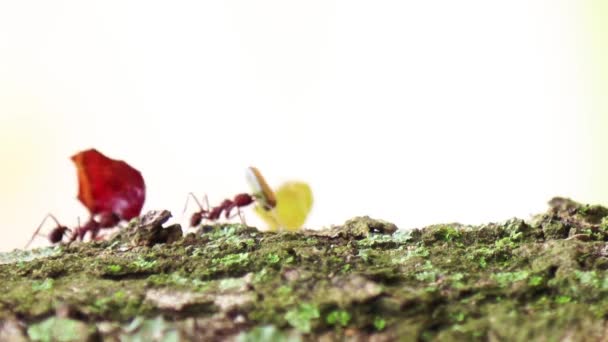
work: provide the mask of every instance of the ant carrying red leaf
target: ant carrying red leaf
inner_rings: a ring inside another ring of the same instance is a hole
[[[78,153],[71,157],[76,166],[79,186],[78,198],[88,210],[90,214],[89,220],[81,227],[79,223],[76,228],[70,229],[60,224],[58,220],[51,214],[47,215],[35,232],[26,246],[27,247],[39,233],[45,221],[49,218],[55,220],[56,226],[48,235],[49,241],[54,244],[61,242],[67,233],[71,233],[68,240],[70,244],[76,239],[83,241],[88,232],[92,240],[96,239],[100,230],[116,227],[121,220],[129,220],[140,215],[145,199],[145,183],[140,172],[123,161],[111,159],[94,149],[90,149]]]
[[[122,219],[129,220],[140,215],[145,199],[145,184],[141,173],[122,160],[115,160],[107,157],[93,148],[79,153],[71,157],[77,168],[79,187],[78,198],[92,215],[111,212],[117,215]]]
[[[92,216],[82,227],[79,222],[77,227],[72,229],[59,223],[55,216],[51,214],[47,214],[32,236],[24,248],[27,249],[37,235],[41,235],[40,231],[47,219],[51,218],[56,224],[49,234],[45,235],[52,244],[62,243],[65,237],[69,232],[68,245],[76,240],[83,241],[87,233],[90,233],[91,240],[96,240],[101,229],[112,228],[116,226],[120,222],[120,218],[115,214],[111,213],[107,213],[103,215],[99,215],[99,220],[95,220]]]

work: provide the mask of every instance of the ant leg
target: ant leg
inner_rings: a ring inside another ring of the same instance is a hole
[[[246,226],[247,226],[245,219],[239,207],[237,207],[237,212],[242,224]]]
[[[229,220],[237,216],[239,216],[240,219],[242,224],[247,226],[246,221],[241,210],[240,211],[240,207],[236,206],[237,212],[238,213],[228,216],[225,217]]]
[[[206,209],[201,208],[202,218],[203,221],[206,217],[208,219],[210,215],[209,215],[211,210],[211,206],[210,206],[207,194],[205,193],[203,196],[204,202],[206,206]]]
[[[68,247],[75,241],[79,238],[80,235],[83,228],[81,225],[80,217],[77,217],[77,221],[78,225],[74,230],[71,230],[71,235],[66,245]]]
[[[209,203],[207,194],[204,194],[204,200],[207,207],[206,211],[207,210],[208,212],[211,208]]]
[[[71,243],[77,240],[76,239],[80,238],[80,241],[84,240],[84,236],[87,232],[86,229],[84,229],[84,227],[80,225],[80,216],[78,216],[78,228],[74,231],[74,235],[71,237],[70,238],[70,243]]]
[[[68,247],[78,238],[80,227],[71,232],[71,235],[66,245]]]
[[[100,237],[99,234],[99,232],[100,228],[94,228],[90,230],[90,240],[93,241],[97,240],[98,238],[103,238],[103,236]]]
[[[234,215],[230,215],[231,211],[235,208],[235,205],[231,203],[224,208],[225,212],[225,217],[226,219],[230,219],[234,217]]]
[[[61,226],[57,219],[50,213],[46,215],[40,224],[37,228],[28,242],[25,246],[24,249],[27,249],[29,246],[33,241],[35,237],[35,236],[39,235],[39,233],[44,224],[48,218],[52,218],[50,219],[54,220],[58,227]]]

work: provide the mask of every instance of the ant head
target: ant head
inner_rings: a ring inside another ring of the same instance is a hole
[[[55,216],[49,213],[45,217],[37,228],[28,242],[23,249],[27,249],[37,235],[40,235],[40,231],[47,219],[51,219],[55,222],[56,226],[55,227],[48,236],[47,236],[51,243],[55,244],[61,241],[65,232],[69,230],[68,228],[62,225],[58,221]]]
[[[254,197],[249,194],[245,193],[240,193],[242,194],[237,194],[234,198],[234,203],[237,207],[241,207],[246,206],[254,202]]]
[[[196,212],[192,214],[190,221],[190,225],[191,227],[195,227],[199,226],[202,220],[202,213],[200,212]]]
[[[183,212],[184,214],[187,208],[188,204],[188,203],[191,197],[194,200],[198,207],[201,212],[205,212],[208,211],[209,205],[209,203],[208,198],[206,194],[204,194],[203,198],[207,207],[207,209],[204,209],[201,203],[197,198],[192,192],[189,192],[185,203]]]
[[[67,227],[63,226],[57,226],[49,233],[48,238],[51,243],[54,244],[58,243],[62,241],[65,234],[69,229]]]

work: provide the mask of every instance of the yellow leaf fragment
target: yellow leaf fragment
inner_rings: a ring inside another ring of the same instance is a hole
[[[299,181],[287,181],[275,190],[276,206],[271,210],[266,210],[260,206],[256,206],[254,210],[268,225],[270,230],[286,229],[292,231],[300,229],[305,222],[313,204],[313,197],[311,189],[307,183]]]

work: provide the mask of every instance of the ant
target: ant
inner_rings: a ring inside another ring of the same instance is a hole
[[[67,226],[61,225],[54,215],[50,214],[47,214],[34,233],[24,248],[27,249],[34,239],[39,233],[47,219],[51,218],[56,223],[56,227],[46,236],[52,244],[56,244],[62,242],[65,235],[69,233],[71,234],[68,240],[68,245],[75,241],[77,239],[83,241],[87,232],[90,232],[91,239],[95,240],[100,230],[103,229],[115,227],[121,220],[117,214],[109,212],[107,213],[101,213],[97,222],[92,214],[90,218],[84,225],[80,226],[80,220],[78,220],[78,226],[73,229],[68,228]]]
[[[242,223],[245,224],[240,208],[247,206],[256,201],[267,211],[272,210],[276,205],[276,198],[273,192],[259,170],[252,166],[247,169],[246,174],[247,179],[254,190],[254,194],[242,193],[235,195],[233,199],[226,199],[218,206],[211,208],[206,195],[204,197],[206,210],[201,204],[194,194],[191,191],[188,195],[184,209],[184,213],[187,208],[188,201],[191,196],[197,204],[200,210],[192,214],[190,221],[190,227],[194,227],[199,225],[203,219],[207,219],[211,221],[217,221],[221,216],[223,211],[226,219],[233,218],[230,214],[233,209],[236,209]]]
[[[186,211],[188,204],[189,199],[192,198],[195,202],[199,208],[199,211],[193,213],[190,219],[190,227],[194,227],[200,225],[202,219],[207,217],[209,213],[209,209],[204,209],[200,202],[191,191],[188,195],[184,208],[183,213]],[[210,208],[207,196],[205,193],[204,198],[207,208]]]
[[[219,219],[224,211],[225,219],[232,219],[235,215],[231,215],[232,210],[237,209],[237,214],[240,218],[242,223],[245,224],[245,221],[240,210],[240,208],[247,206],[251,204],[259,198],[255,196],[247,193],[242,193],[235,195],[233,199],[226,199],[218,206],[211,208],[209,205],[208,199],[206,195],[204,197],[207,209],[202,206],[200,202],[193,193],[189,193],[184,210],[185,212],[190,196],[196,202],[200,210],[192,214],[190,221],[190,226],[195,227],[199,225],[204,218],[210,221],[215,221]]]
[[[240,218],[244,225],[245,224],[240,208],[245,207],[253,203],[257,198],[253,195],[246,193],[241,193],[234,196],[233,200],[225,199],[219,206],[212,208],[209,214],[209,220],[217,220],[221,216],[221,212],[224,211],[226,220],[235,216],[230,216],[230,212],[234,209],[237,209],[237,214]]]

